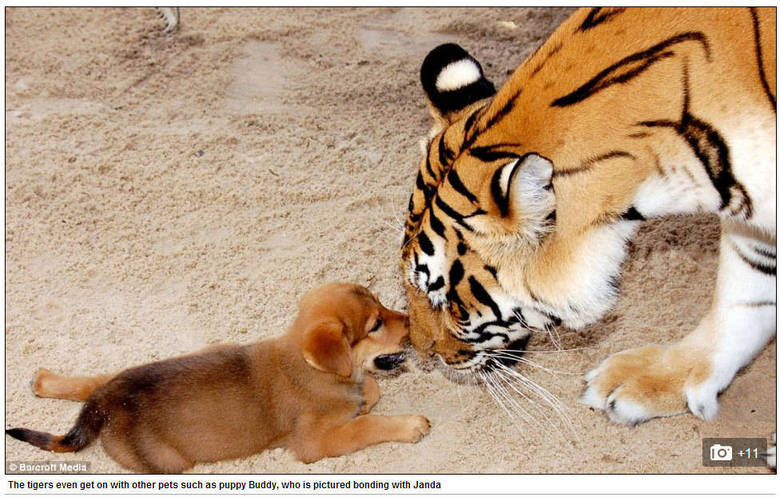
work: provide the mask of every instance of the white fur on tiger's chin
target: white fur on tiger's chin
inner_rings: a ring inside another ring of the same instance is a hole
[[[478,81],[482,78],[482,74],[475,62],[469,59],[461,59],[461,60],[451,63],[443,68],[437,77],[436,82],[436,89],[440,92],[446,92],[456,90]]]

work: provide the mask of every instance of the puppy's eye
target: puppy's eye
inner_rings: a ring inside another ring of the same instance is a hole
[[[376,332],[383,324],[383,322],[381,318],[378,318],[374,325],[373,325],[371,329],[368,330],[368,333]]]

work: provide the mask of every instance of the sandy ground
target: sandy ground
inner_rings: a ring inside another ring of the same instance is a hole
[[[50,10],[10,9],[6,18],[6,426],[27,426],[57,432],[67,431],[80,408],[75,402],[35,399],[28,383],[40,365],[73,375],[105,372],[198,349],[217,342],[246,342],[283,332],[302,293],[325,281],[350,280],[368,285],[390,307],[405,308],[398,265],[401,227],[416,171],[419,138],[427,132],[429,120],[417,77],[422,57],[437,44],[456,40],[481,59],[487,73],[498,85],[568,14],[567,10],[534,9],[182,10],[183,28],[173,36],[162,35],[154,10]],[[577,351],[534,355],[536,361],[555,373],[527,366],[522,372],[562,399],[577,435],[569,434],[551,408],[519,401],[536,416],[535,423],[508,416],[482,389],[454,384],[411,363],[404,374],[380,380],[383,397],[375,413],[423,413],[434,423],[430,435],[417,445],[384,444],[354,454],[305,466],[281,448],[241,460],[198,465],[194,472],[247,473],[664,473],[713,472],[701,465],[701,439],[706,436],[768,436],[775,428],[776,352],[774,341],[722,396],[719,419],[707,423],[688,415],[650,422],[633,428],[611,424],[600,414],[578,404],[583,372],[607,354],[637,345],[673,341],[691,329],[706,310],[713,287],[717,255],[717,222],[711,218],[681,218],[646,224],[633,244],[622,284],[623,295],[617,308],[603,321],[582,331],[562,333],[563,346]],[[55,459],[90,462],[92,472],[122,472],[97,443],[80,453]],[[51,456],[19,442],[6,439],[7,460],[50,461]],[[532,348],[551,349],[545,337],[536,337]]]

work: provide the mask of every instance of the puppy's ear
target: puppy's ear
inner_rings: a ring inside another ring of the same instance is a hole
[[[344,334],[344,324],[332,321],[317,324],[303,333],[303,355],[308,364],[318,370],[330,373],[335,373],[344,377],[349,377],[352,373],[352,361],[350,355],[350,346]]]

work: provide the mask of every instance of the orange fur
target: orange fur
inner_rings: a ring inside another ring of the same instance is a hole
[[[596,322],[614,306],[619,292],[620,272],[629,240],[643,219],[674,214],[711,212],[721,217],[722,237],[718,281],[711,311],[683,341],[667,347],[645,347],[614,354],[589,374],[582,402],[605,411],[612,420],[629,424],[686,411],[708,420],[717,415],[717,396],[775,333],[777,324],[770,311],[776,306],[776,9],[662,8],[596,8],[577,10],[498,90],[486,79],[477,60],[456,44],[443,44],[430,52],[421,66],[421,82],[435,121],[409,204],[401,261],[410,313],[412,345],[424,355],[437,355],[451,368],[471,374],[516,364],[531,332],[547,332],[560,325],[575,329]]]
[[[659,170],[658,156],[671,163],[695,160],[690,147],[668,127],[644,128],[637,123],[656,121],[678,122],[686,104],[702,121],[726,124],[739,121],[747,111],[773,125],[775,118],[768,100],[776,100],[775,9],[755,10],[760,29],[761,64],[768,87],[763,87],[753,37],[754,27],[750,9],[603,9],[596,15],[607,20],[587,30],[591,9],[581,9],[559,27],[538,51],[522,64],[494,96],[445,113],[429,105],[436,122],[428,156],[420,162],[420,178],[456,211],[467,214],[479,206],[486,214],[468,219],[477,230],[459,230],[470,253],[457,255],[451,227],[459,227],[438,212],[447,226],[446,266],[456,258],[482,282],[493,280],[482,267],[492,265],[501,276],[499,286],[510,295],[525,299],[529,293],[540,300],[566,306],[572,278],[582,264],[580,255],[594,231],[618,219],[632,204],[641,183]],[[520,212],[513,210],[501,217],[490,195],[490,179],[496,168],[470,154],[473,149],[497,146],[518,156],[532,152],[552,161],[556,216],[554,231],[533,245],[518,241],[516,235],[524,222]],[[411,342],[423,352],[452,358],[454,322],[451,309],[433,309],[426,297],[407,276],[405,282],[411,307]],[[421,232],[432,232],[426,223],[432,209],[423,189],[414,188],[401,261],[403,274],[408,274]],[[667,43],[654,57],[619,66],[604,78],[618,79],[636,71],[642,74],[624,83],[615,83],[572,105],[554,105],[618,62]],[[477,198],[476,204],[457,192],[442,178],[454,169],[465,187]],[[453,159],[444,165],[438,159],[438,140],[442,140]],[[612,151],[625,152],[599,161],[594,168],[588,163]],[[460,297],[476,309],[481,305],[463,291]],[[470,344],[459,343],[460,350],[471,350]],[[480,108],[469,128],[466,121]]]

